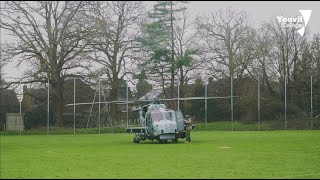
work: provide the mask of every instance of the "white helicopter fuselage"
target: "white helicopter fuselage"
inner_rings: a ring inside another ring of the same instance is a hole
[[[149,139],[152,140],[164,141],[168,140],[177,141],[178,138],[185,138],[185,131],[183,117],[181,112],[168,109],[166,107],[164,104],[150,104],[139,110],[140,116],[140,121],[141,127],[131,128],[127,129],[127,132],[137,132],[133,142],[137,143],[141,140]]]
[[[160,135],[171,134],[175,134],[177,129],[177,125],[176,122],[174,122],[170,120],[162,120],[158,122],[154,122],[153,125],[152,124],[154,130],[153,135],[155,136]]]
[[[175,118],[175,112],[172,110],[167,110],[165,105],[163,104],[152,104],[148,107],[148,111],[146,113],[145,119],[147,130],[147,134],[152,137],[151,138],[163,140],[161,139],[175,139],[175,135],[177,131],[177,124]]]

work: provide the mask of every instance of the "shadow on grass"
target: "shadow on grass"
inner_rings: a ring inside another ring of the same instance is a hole
[[[148,145],[146,144],[155,145],[153,144],[159,145],[163,144],[164,145],[169,145],[186,144],[202,144],[207,142],[208,141],[200,140],[195,140],[191,142],[188,142],[184,140],[179,140],[178,142],[174,142],[170,141],[170,140],[166,142],[162,142],[162,143],[158,141],[144,140],[146,141],[141,141],[138,143],[133,143],[133,141],[119,141],[119,144],[126,144],[130,143],[133,144],[144,144]]]

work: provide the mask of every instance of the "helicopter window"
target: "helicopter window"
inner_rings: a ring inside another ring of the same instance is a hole
[[[173,112],[164,112],[156,111],[152,111],[151,113],[151,117],[152,121],[156,122],[162,120],[173,120]]]
[[[162,117],[162,113],[159,111],[155,111],[151,112],[151,119],[154,121],[161,121],[159,120],[164,119]]]
[[[176,111],[176,115],[177,121],[183,121],[184,119],[182,114],[181,111]]]
[[[165,119],[170,120],[172,120],[172,113],[170,112],[166,112],[164,113],[165,115]]]

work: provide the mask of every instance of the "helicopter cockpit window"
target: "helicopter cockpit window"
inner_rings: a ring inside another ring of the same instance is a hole
[[[172,120],[172,112],[164,112],[165,118],[165,119],[170,120]]]
[[[152,111],[151,113],[151,117],[152,121],[156,122],[162,120],[172,120],[173,118],[173,112],[164,112],[156,111]]]
[[[151,119],[154,121],[159,121],[163,119],[162,116],[162,112],[158,111],[152,111],[151,114]]]

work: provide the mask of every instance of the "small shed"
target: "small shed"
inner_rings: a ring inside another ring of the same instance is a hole
[[[6,113],[6,119],[5,130],[9,131],[12,130],[10,131],[15,131],[24,130],[23,118],[24,114],[16,113]]]

